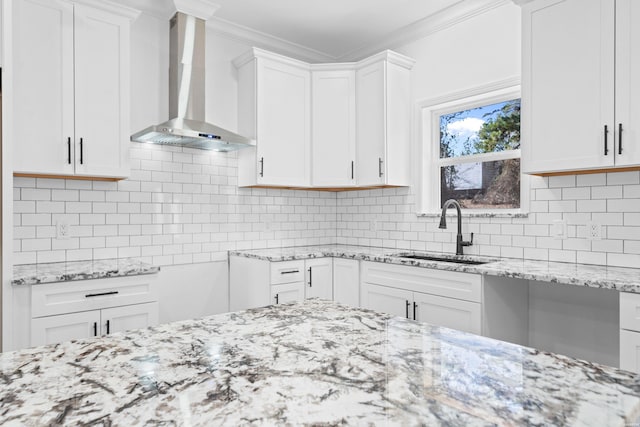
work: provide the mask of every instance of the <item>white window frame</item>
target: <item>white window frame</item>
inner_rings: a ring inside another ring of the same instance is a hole
[[[441,115],[506,101],[521,98],[521,89],[519,79],[510,79],[503,81],[455,93],[441,97],[423,101],[418,104],[418,121],[421,127],[419,132],[422,155],[420,157],[420,200],[420,214],[437,214],[441,213],[440,196],[440,167],[465,163],[470,161],[481,162],[521,158],[521,149],[479,154],[440,159],[440,119]],[[463,214],[470,215],[482,215],[491,214],[508,216],[526,214],[529,208],[529,183],[528,176],[521,173],[520,198],[520,209],[463,209]]]

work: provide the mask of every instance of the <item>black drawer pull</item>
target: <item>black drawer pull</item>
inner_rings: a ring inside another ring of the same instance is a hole
[[[299,270],[297,269],[293,270],[291,270],[281,271],[281,274],[290,274],[299,273]]]
[[[408,320],[409,318],[409,309],[410,303],[407,299],[406,302],[406,307],[405,305],[406,310],[406,314],[405,315]]]
[[[108,319],[106,322],[106,334],[109,334],[110,332],[110,322]]]
[[[80,141],[80,163],[82,166],[83,162],[83,139],[81,136]]]
[[[277,304],[279,304],[279,294],[276,294],[274,298],[275,298],[276,305]]]
[[[97,322],[94,322],[93,328],[94,330],[94,336],[97,336]]]
[[[67,143],[68,147],[68,164],[71,164],[71,137],[68,137]]]
[[[115,295],[119,293],[119,291],[109,291],[111,292],[107,292],[92,294],[87,294],[86,293],[85,298],[97,297],[100,296]]]
[[[604,125],[604,155],[607,156],[608,154],[609,149],[608,148],[608,126],[606,125]]]

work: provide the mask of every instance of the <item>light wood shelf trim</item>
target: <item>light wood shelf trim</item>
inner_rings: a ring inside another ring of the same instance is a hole
[[[20,173],[13,173],[14,178],[15,177],[40,178],[53,179],[62,179],[79,180],[102,181],[112,181],[110,182],[119,181],[126,178],[97,177],[86,176],[70,175],[64,175],[42,174]]]

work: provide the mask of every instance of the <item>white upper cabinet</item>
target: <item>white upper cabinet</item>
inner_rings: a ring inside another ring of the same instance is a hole
[[[73,71],[73,4],[59,0],[19,0],[13,2],[14,86],[15,99],[13,104],[14,130],[14,171],[29,173],[49,173],[58,175],[72,175],[74,171],[74,111],[73,88],[74,84]]]
[[[410,186],[411,122],[410,70],[415,62],[411,59],[390,51],[386,51],[360,62],[356,74],[356,124],[357,182],[358,186]]]
[[[355,185],[355,145],[356,141],[355,70],[329,69],[331,70],[314,69],[312,73],[312,121],[313,125],[312,134],[312,186],[317,187],[346,187]]]
[[[616,166],[640,166],[640,28],[637,24],[640,20],[640,3],[635,0],[616,0],[616,71],[615,114],[616,118],[615,129],[617,136]]]
[[[638,135],[640,82],[640,61],[638,31],[630,25],[633,17],[640,18],[640,7],[630,0],[540,0],[523,6],[523,92],[522,107],[523,171],[527,173],[547,173],[607,169],[640,165],[640,149],[636,149]]]
[[[75,5],[75,119],[76,153],[80,153],[82,157],[76,161],[76,174],[100,177],[124,177],[128,176],[130,103],[129,94],[129,59],[130,55],[129,36],[129,19],[82,5]]]
[[[249,54],[238,59],[235,63],[239,70],[239,132],[256,140],[256,147],[239,151],[239,175],[238,182],[240,186],[310,186],[311,96],[311,75],[307,64],[254,48]]]
[[[240,151],[238,155],[238,185],[242,187],[264,186],[325,189],[332,190],[351,187],[390,186],[410,186],[410,70],[414,61],[396,53],[387,51],[356,63],[310,64],[254,48],[233,62],[238,69],[239,91],[238,132],[256,140],[256,147]]]
[[[14,173],[35,175],[80,176],[103,178],[126,178],[129,173],[129,32],[130,23],[137,15],[137,11],[107,2],[95,2],[95,7],[88,2],[80,4],[59,0],[16,0],[13,4],[13,25],[14,109]]]

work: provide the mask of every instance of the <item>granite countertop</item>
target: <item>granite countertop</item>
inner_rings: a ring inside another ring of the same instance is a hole
[[[325,257],[335,257],[413,266],[521,279],[616,290],[624,292],[640,293],[640,269],[581,264],[502,258],[492,258],[465,255],[458,257],[452,254],[432,253],[399,249],[344,245],[322,245],[318,246],[291,247],[253,250],[235,250],[228,253],[233,256],[240,256],[277,262],[281,261]],[[447,256],[452,258],[487,261],[487,264],[477,265],[458,264],[447,262],[419,260],[404,258],[396,254],[407,254],[412,253],[439,256]]]
[[[12,285],[32,285],[58,282],[115,277],[139,275],[156,273],[160,271],[160,267],[151,265],[134,259],[125,258],[121,259],[116,259],[80,261],[34,264],[16,265],[13,269]]]
[[[162,325],[154,328],[0,354],[0,425],[221,425],[267,424],[378,425],[520,425],[623,426],[637,421],[640,414],[640,378],[629,372],[431,325],[320,300],[308,300],[303,303],[278,305]]]

